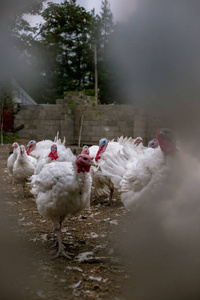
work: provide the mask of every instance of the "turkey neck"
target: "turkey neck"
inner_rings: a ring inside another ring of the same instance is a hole
[[[80,188],[84,188],[85,185],[87,188],[87,183],[89,183],[91,179],[91,177],[90,172],[82,172],[78,173],[76,163],[74,162],[72,163],[74,170],[74,178],[75,182],[79,182],[78,183],[80,187]]]
[[[13,155],[15,157],[17,157],[19,152],[18,153],[18,149],[16,148],[14,148]]]
[[[18,156],[17,160],[22,164],[25,164],[28,160],[26,154],[21,154],[21,152]]]

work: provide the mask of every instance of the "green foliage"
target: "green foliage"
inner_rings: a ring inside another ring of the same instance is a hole
[[[93,89],[89,89],[85,90],[85,95],[87,95],[93,97],[95,96],[95,90]]]
[[[22,12],[14,17],[10,25],[19,55],[19,66],[16,79],[22,87],[26,86],[26,90],[34,100],[40,103],[55,103],[56,100],[62,97],[64,91],[80,91],[85,90],[88,95],[94,96],[95,79],[94,54],[94,43],[97,48],[98,87],[101,103],[109,103],[113,101],[112,94],[112,89],[108,88],[113,85],[113,73],[112,69],[108,63],[109,58],[107,54],[109,47],[110,40],[115,28],[113,17],[108,0],[102,0],[102,5],[100,15],[95,15],[94,9],[89,13],[82,7],[76,3],[76,0],[66,0],[59,4],[53,2],[48,2],[45,10],[41,13],[41,5],[44,0],[34,0],[32,5],[23,10],[23,12],[39,13],[45,21],[40,24],[32,27],[22,17]]]
[[[45,21],[40,30],[40,38],[38,42],[41,46],[41,50],[43,54],[44,68],[43,73],[45,77],[48,88],[48,93],[46,92],[46,97],[53,98],[54,100],[62,96],[64,89],[68,90],[68,91],[81,89],[87,85],[87,78],[90,71],[88,64],[91,54],[90,43],[88,42],[89,38],[89,30],[92,16],[82,7],[76,5],[76,1],[66,1],[60,4],[50,3],[43,13],[42,15]]]
[[[92,116],[97,118],[102,116],[102,112],[97,109],[98,105],[97,105],[95,97],[89,96],[87,95],[85,91],[73,91],[71,92],[65,93],[64,96],[63,102],[67,104],[68,107],[66,108],[65,112],[67,115],[71,115],[71,111],[74,110],[78,110],[79,114],[79,120],[78,141],[78,146],[80,147],[83,123],[84,116],[86,109],[88,113],[88,118],[92,117]]]
[[[88,117],[97,116],[95,117],[100,117],[104,114],[98,109],[97,109],[99,106],[97,104],[94,96],[89,96],[88,93],[88,91],[73,91],[71,92],[65,92],[63,102],[67,104],[68,106],[67,110],[66,108],[66,112],[68,115],[68,112],[75,109],[79,109],[80,112],[81,110],[81,114],[84,114],[85,111],[88,110]],[[94,93],[94,91],[92,89],[89,93]]]
[[[43,67],[40,72],[43,76],[39,75],[41,84],[42,91],[39,102],[46,101],[53,103],[58,98],[62,97],[64,91],[80,91],[84,89],[90,95],[94,96],[93,92],[95,83],[94,71],[94,43],[97,45],[99,93],[104,103],[111,97],[107,95],[107,88],[113,76],[107,77],[107,81],[103,80],[105,72],[112,73],[108,71],[104,63],[110,37],[114,30],[114,24],[112,12],[111,13],[109,2],[104,0],[102,3],[102,10],[101,15],[95,15],[94,11],[88,12],[82,7],[76,4],[76,1],[65,1],[61,4],[49,3],[42,15],[45,21],[40,27],[40,34],[37,40],[43,56],[41,67]]]
[[[20,41],[21,37],[29,36],[28,35],[29,33],[34,31],[35,29],[36,28],[30,26],[29,22],[25,19],[24,18],[24,14],[31,15],[36,15],[40,14],[43,7],[43,3],[47,0],[31,0],[27,1],[19,0],[16,4],[10,5],[9,1],[7,1],[8,3],[8,8],[5,1],[5,6],[1,7],[1,14],[5,17],[4,20],[6,20],[9,29],[12,34],[13,37],[19,41]]]
[[[6,35],[5,41],[2,41],[3,48],[8,52],[6,58],[8,61],[4,63],[8,70],[8,77],[10,80],[10,76],[14,77],[19,84],[34,98],[35,94],[34,92],[36,89],[38,75],[36,70],[38,63],[34,55],[32,55],[34,46],[34,38],[36,34],[37,27],[31,26],[28,20],[28,16],[37,15],[41,14],[42,7],[45,0],[18,0],[16,1],[1,1],[5,3],[1,8],[0,14],[2,14],[1,22],[2,32]]]
[[[110,4],[108,0],[104,0],[102,1],[101,10],[101,30],[102,46],[104,53],[106,50],[106,46],[108,45],[109,41],[111,35],[114,30],[114,20],[113,15],[110,8]]]
[[[3,107],[6,107],[12,109],[12,101],[11,92],[12,94],[10,87],[6,86],[5,88],[5,86],[0,89],[0,114],[2,113]]]
[[[10,134],[3,131],[3,141],[1,141],[1,135],[0,138],[0,143],[4,142],[2,143],[6,144],[11,144],[15,142],[18,137],[16,136],[14,136]]]

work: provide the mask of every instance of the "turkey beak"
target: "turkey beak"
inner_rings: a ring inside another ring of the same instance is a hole
[[[94,158],[90,161],[90,165],[96,167],[97,169],[98,165],[94,162]]]

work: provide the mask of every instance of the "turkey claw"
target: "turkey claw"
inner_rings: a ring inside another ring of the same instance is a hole
[[[71,259],[70,255],[75,255],[67,252],[63,250],[65,249],[59,249],[57,253],[53,258],[54,259],[58,258],[59,257],[63,257],[67,259],[68,259],[72,260]]]
[[[104,206],[115,206],[115,202],[112,200],[107,201],[109,202],[104,202]]]

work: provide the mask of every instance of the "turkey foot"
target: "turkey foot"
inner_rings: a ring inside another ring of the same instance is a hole
[[[57,254],[52,258],[57,258],[61,256],[62,257],[69,259],[71,259],[70,254],[71,256],[75,254],[73,254],[66,251],[63,249],[65,248],[62,242],[61,231],[61,226],[60,228],[55,230],[56,236],[57,234],[58,248],[59,246]]]
[[[59,247],[57,254],[52,258],[54,259],[59,257],[63,257],[67,259],[70,259],[71,261],[71,259],[70,255],[74,255],[70,253],[66,251],[65,251],[63,247],[61,247],[60,249]]]
[[[114,206],[115,204],[113,200],[113,197],[114,189],[110,189],[110,192],[109,201],[103,205],[107,206],[110,205],[110,206]]]

